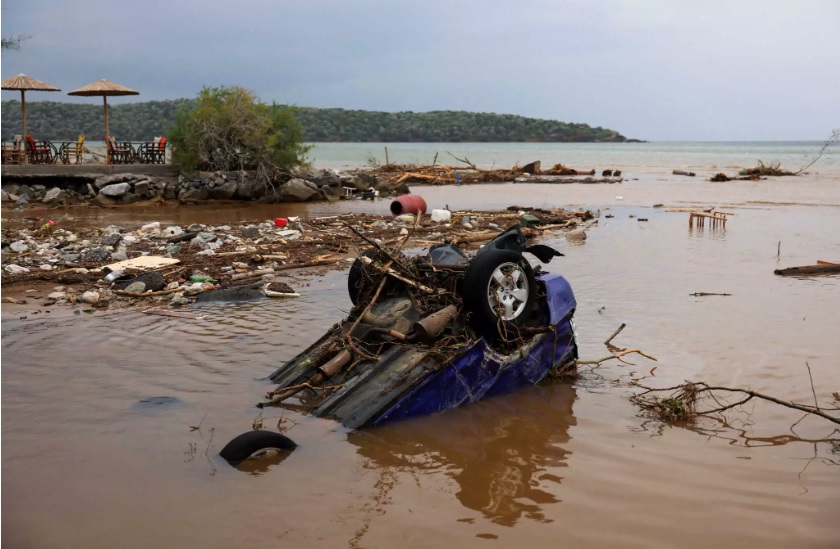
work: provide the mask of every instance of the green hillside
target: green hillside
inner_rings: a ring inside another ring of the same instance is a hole
[[[566,142],[625,141],[625,137],[612,130],[587,125],[522,117],[513,115],[457,111],[405,112],[388,112],[302,107],[297,109],[297,116],[303,127],[306,140],[316,142]],[[56,140],[73,140],[81,133],[89,140],[101,140],[105,136],[102,103],[78,104],[43,101],[27,102],[27,124],[29,133],[37,139]],[[174,120],[177,109],[192,102],[189,98],[175,100],[138,102],[112,106],[109,112],[110,133],[119,140],[144,141],[166,133]],[[2,139],[7,140],[22,132],[19,101],[2,101]]]

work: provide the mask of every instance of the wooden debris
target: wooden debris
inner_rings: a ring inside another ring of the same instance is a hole
[[[840,264],[822,261],[818,261],[817,265],[800,266],[774,270],[774,274],[781,276],[805,276],[823,274],[840,274]]]

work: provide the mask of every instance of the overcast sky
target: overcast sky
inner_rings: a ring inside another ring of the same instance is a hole
[[[2,78],[23,73],[62,88],[62,93],[31,93],[29,100],[93,101],[97,99],[68,97],[65,93],[104,77],[142,92],[137,98],[113,98],[113,103],[194,96],[203,85],[240,85],[253,90],[264,100],[306,106],[395,111],[462,110],[506,113],[598,125],[618,130],[626,136],[654,140],[824,140],[840,123],[840,0],[701,0],[552,1],[430,0],[236,0],[2,0],[2,36],[32,35],[19,50],[2,52]],[[3,99],[19,98],[19,93],[3,91]]]

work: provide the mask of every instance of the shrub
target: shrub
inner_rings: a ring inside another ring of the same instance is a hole
[[[255,170],[269,181],[274,180],[306,162],[306,155],[310,148],[303,143],[302,129],[294,115],[294,109],[288,106],[263,103],[250,91],[238,86],[226,87],[203,87],[194,104],[183,106],[177,113],[175,125],[169,132],[173,150],[173,161],[179,163],[184,171],[191,172],[197,170],[214,171]]]

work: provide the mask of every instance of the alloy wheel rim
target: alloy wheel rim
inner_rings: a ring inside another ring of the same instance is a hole
[[[528,280],[523,268],[517,263],[507,262],[498,266],[493,272],[488,283],[487,292],[488,303],[494,314],[504,320],[509,321],[514,320],[524,313],[527,303],[530,290]]]

